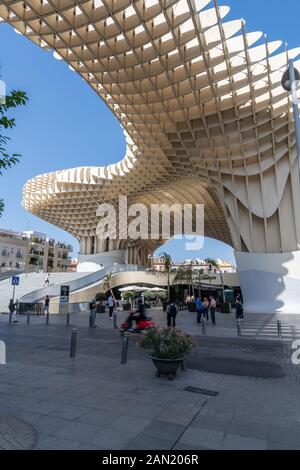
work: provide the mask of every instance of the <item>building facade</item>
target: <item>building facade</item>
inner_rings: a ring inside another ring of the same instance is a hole
[[[279,40],[268,42],[262,32],[246,32],[245,20],[225,21],[230,9],[209,0],[152,0],[109,2],[98,0],[79,2],[54,2],[27,0],[3,0],[0,5],[0,17],[46,51],[54,51],[54,57],[67,63],[72,71],[77,72],[110,108],[120,122],[124,131],[127,145],[125,157],[117,163],[104,167],[82,167],[54,172],[38,176],[29,181],[24,188],[24,208],[67,231],[79,240],[82,255],[97,265],[109,265],[112,261],[145,264],[148,258],[165,240],[161,231],[158,237],[146,240],[117,236],[99,237],[97,207],[102,202],[117,206],[119,195],[127,195],[128,203],[143,204],[148,208],[153,204],[203,204],[205,208],[205,222],[204,235],[223,241],[235,248],[246,311],[300,313],[300,188],[294,125],[290,95],[281,87],[281,79],[289,60],[298,58],[300,47],[288,51]]]
[[[28,251],[28,242],[24,236],[20,233],[14,232],[8,230],[0,229],[0,271],[4,271],[16,269],[17,270],[26,270]]]
[[[31,231],[16,232],[0,229],[0,267],[2,271],[11,270],[21,270],[27,272],[32,271],[57,272],[72,271],[71,265],[72,261],[69,257],[69,252],[72,251],[72,247],[66,244],[54,240],[39,232]]]
[[[173,262],[172,265],[174,269],[186,268],[190,268],[192,271],[196,271],[203,270],[203,273],[208,274],[215,274],[219,271],[210,265],[204,260],[198,259],[191,260],[187,260],[183,262]],[[228,274],[236,273],[237,271],[236,267],[230,262],[218,259],[217,261],[220,271],[225,274],[230,273]],[[164,267],[163,258],[159,257],[152,257],[150,260],[150,264],[153,269],[159,271],[164,271]]]

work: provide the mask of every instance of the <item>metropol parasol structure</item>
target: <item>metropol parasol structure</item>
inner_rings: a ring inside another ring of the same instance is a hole
[[[67,231],[80,241],[82,258],[99,263],[111,261],[145,264],[149,256],[164,240],[101,240],[97,235],[96,209],[99,203],[117,203],[120,194],[128,196],[129,203],[158,204],[205,204],[205,235],[222,241],[234,247],[246,307],[250,311],[299,313],[300,288],[300,191],[296,144],[291,98],[280,83],[289,60],[298,58],[300,48],[287,50],[280,41],[269,42],[261,32],[247,32],[244,20],[226,20],[230,8],[209,0],[21,0],[0,0],[0,18],[46,51],[52,51],[56,59],[63,60],[89,84],[112,111],[123,128],[127,144],[125,157],[117,163],[104,167],[82,167],[53,172],[35,177],[25,185],[23,205],[30,212]]]

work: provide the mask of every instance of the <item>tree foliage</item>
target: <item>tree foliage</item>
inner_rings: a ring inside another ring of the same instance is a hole
[[[9,169],[14,165],[19,162],[20,155],[15,153],[11,154],[7,151],[7,145],[10,138],[6,135],[3,134],[3,130],[10,130],[14,128],[16,124],[15,119],[8,115],[9,111],[10,110],[26,104],[28,99],[26,93],[22,91],[13,90],[10,94],[6,96],[4,101],[0,103],[0,176],[3,176],[3,171]],[[0,201],[0,218],[4,208],[4,204],[2,198]]]

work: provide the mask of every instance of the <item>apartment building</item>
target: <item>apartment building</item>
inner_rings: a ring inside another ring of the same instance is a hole
[[[46,234],[34,231],[30,231],[16,232],[0,229],[0,269],[3,271],[14,269],[20,269],[26,271],[58,272],[71,271],[71,261],[69,254],[72,250],[71,246],[48,237]]]

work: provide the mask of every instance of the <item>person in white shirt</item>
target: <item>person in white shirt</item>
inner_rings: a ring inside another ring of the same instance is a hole
[[[210,309],[212,324],[215,325],[216,325],[215,315],[216,309],[216,301],[214,297],[212,296],[210,296],[210,301],[209,305]]]
[[[108,298],[109,315],[109,318],[112,318],[115,304],[114,298],[113,297],[111,293],[110,296]]]

